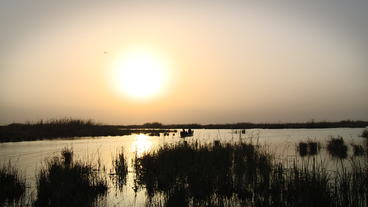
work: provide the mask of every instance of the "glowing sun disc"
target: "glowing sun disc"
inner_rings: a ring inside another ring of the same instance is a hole
[[[142,53],[137,53],[139,54],[134,54],[127,57],[125,59],[120,67],[120,71],[119,76],[120,87],[127,93],[135,97],[145,97],[150,96],[158,92],[163,82],[163,65],[156,59],[151,55],[146,54]]]

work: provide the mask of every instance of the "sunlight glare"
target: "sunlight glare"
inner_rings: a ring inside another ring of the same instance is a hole
[[[165,81],[165,75],[166,67],[163,61],[152,53],[145,51],[136,51],[124,56],[123,60],[118,66],[118,73],[116,78],[118,79],[118,87],[126,93],[133,97],[142,98],[154,95],[160,91]]]
[[[144,154],[145,153],[151,148],[152,144],[152,142],[148,139],[150,139],[149,137],[143,134],[139,134],[136,139],[136,142],[132,145],[134,145],[134,150],[137,154],[137,158],[139,158],[143,156]]]

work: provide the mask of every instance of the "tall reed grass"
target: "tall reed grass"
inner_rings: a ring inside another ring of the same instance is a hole
[[[309,139],[307,142],[304,142],[302,141],[298,143],[297,150],[298,151],[300,156],[303,157],[307,156],[312,156],[318,154],[319,151],[321,147],[321,143]]]
[[[66,148],[64,148],[61,153],[62,156],[55,156],[46,160],[46,164],[40,169],[36,178],[37,192],[37,197],[34,203],[35,206],[91,206],[98,205],[99,198],[107,194],[107,182],[106,177],[97,164],[91,162],[73,161],[73,150]]]
[[[367,128],[362,132],[361,137],[368,138],[368,129]]]
[[[93,121],[92,119],[86,120],[80,119],[65,118],[61,119],[51,119],[45,121],[41,120],[37,122],[28,122],[23,124],[17,123],[10,124],[6,126],[0,126],[0,142],[9,142],[30,141],[48,139],[70,138],[83,137],[108,136],[118,136],[129,135],[132,133],[154,133],[154,135],[161,135],[158,133],[176,132],[176,130],[158,129],[132,129],[116,125],[106,125],[99,122]]]
[[[9,160],[8,164],[5,163],[1,164],[0,169],[0,206],[15,205],[17,205],[21,199],[21,198],[25,196],[26,188],[26,180],[16,167],[12,165],[10,161]]]
[[[127,181],[128,167],[127,161],[124,155],[124,149],[122,148],[117,152],[117,156],[115,158],[114,157],[112,162],[113,168],[114,171],[110,173],[110,176],[115,184],[115,187],[122,191],[123,188],[122,187],[126,185]]]
[[[348,147],[345,143],[343,138],[340,136],[335,137],[331,136],[329,140],[327,142],[327,151],[334,157],[336,157],[340,159],[344,159],[348,157],[347,156]]]
[[[347,171],[331,172],[326,170],[323,165],[303,166],[294,165],[293,168],[285,168],[282,164],[277,162],[273,154],[267,151],[264,147],[245,142],[206,144],[200,144],[196,142],[176,144],[166,144],[157,150],[147,153],[141,157],[136,157],[134,161],[138,185],[146,190],[148,198],[147,205],[160,206],[176,206],[180,204],[184,206],[367,206],[367,195],[368,191],[366,186],[367,180],[367,164],[356,166],[353,171]]]
[[[41,120],[33,123],[29,122],[24,124],[20,124],[16,123],[5,126],[0,126],[0,142],[6,142],[29,141],[48,139],[67,138],[94,136],[118,136],[130,134],[130,131],[124,130],[120,130],[120,127],[116,126],[105,125],[95,121],[91,120],[74,119],[70,118],[65,118],[63,119],[52,119],[45,121]]]

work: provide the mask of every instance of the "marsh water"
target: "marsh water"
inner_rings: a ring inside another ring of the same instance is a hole
[[[134,134],[125,136],[89,137],[74,139],[67,139],[47,140],[26,142],[0,143],[0,160],[2,163],[10,161],[25,175],[29,189],[29,193],[35,194],[35,182],[37,173],[47,159],[59,154],[62,149],[66,147],[73,149],[74,153],[74,160],[85,160],[94,161],[104,167],[107,177],[112,169],[112,161],[123,147],[128,164],[128,176],[126,185],[122,186],[122,191],[115,188],[116,184],[112,179],[108,179],[109,183],[109,189],[107,197],[105,200],[107,206],[144,206],[146,201],[146,197],[144,189],[134,192],[134,173],[132,162],[135,156],[140,157],[146,152],[152,151],[165,144],[181,143],[185,141],[189,142],[212,143],[215,141],[220,141],[220,143],[241,141],[257,143],[275,155],[275,160],[282,162],[285,167],[291,167],[295,164],[304,164],[309,163],[312,158],[314,163],[321,163],[327,170],[335,170],[338,168],[349,168],[352,162],[359,162],[359,158],[351,158],[353,153],[351,144],[362,144],[365,138],[359,137],[365,128],[328,128],[326,129],[250,129],[245,131],[245,133],[240,130],[220,129],[220,130],[195,129],[192,137],[180,138],[180,133],[169,133],[168,135],[152,136],[140,134]],[[300,157],[296,149],[299,142],[311,140],[317,142],[323,146],[331,136],[334,137],[341,136],[348,146],[348,158],[343,161],[331,158],[326,151],[322,150],[316,155],[312,157]]]

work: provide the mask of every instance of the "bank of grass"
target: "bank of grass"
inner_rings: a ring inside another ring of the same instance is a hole
[[[16,123],[5,126],[0,126],[0,142],[32,141],[37,140],[49,139],[64,138],[82,137],[91,136],[96,136],[125,135],[129,134],[127,131],[119,130],[119,128],[114,126],[110,126],[99,123],[92,120],[85,120],[77,119],[65,118],[63,119],[53,119],[45,121],[42,120],[38,122],[33,123],[27,122],[29,123],[19,124]]]
[[[61,152],[61,156],[55,156],[46,160],[44,166],[39,171],[36,178],[37,197],[34,203],[35,206],[98,206],[100,201],[107,192],[107,184],[106,173],[102,171],[98,164],[95,164],[91,162],[73,161],[73,151],[65,147]]]
[[[26,189],[26,180],[16,167],[12,165],[9,160],[9,163],[2,163],[0,167],[0,206],[8,206],[18,205],[18,204],[25,195]]]
[[[315,166],[311,169],[304,166],[295,166],[291,169],[283,167],[282,163],[277,163],[273,155],[260,146],[245,142],[227,143],[201,144],[197,142],[189,143],[185,142],[180,144],[166,144],[157,150],[135,158],[134,162],[137,185],[146,189],[148,200],[147,205],[160,206],[205,206],[363,206],[367,206],[367,195],[368,191],[366,186],[368,174],[367,163],[356,167],[351,171],[328,172],[321,166]]]
[[[368,121],[356,120],[358,121],[350,120],[344,120],[336,122],[330,122],[326,120],[324,121],[316,121],[313,119],[307,122],[299,122],[291,123],[293,122],[286,123],[260,123],[240,122],[236,123],[218,124],[207,124],[205,125],[196,123],[190,124],[180,124],[164,125],[160,123],[155,123],[155,126],[162,126],[163,128],[180,129],[184,128],[199,129],[246,129],[262,128],[263,129],[283,129],[288,128],[288,129],[311,128],[363,128],[368,126]],[[138,126],[133,126],[136,127]]]
[[[45,121],[41,120],[37,122],[31,123],[31,122],[20,124],[22,123],[16,123],[10,124],[6,126],[0,126],[0,142],[7,142],[30,141],[49,139],[69,138],[86,137],[109,136],[119,136],[128,135],[132,133],[161,133],[175,131],[177,130],[151,129],[150,130],[144,129],[135,129],[125,128],[121,126],[115,125],[108,125],[97,122],[91,119],[87,120],[80,119],[66,118],[61,119],[52,119]]]

